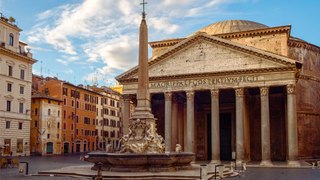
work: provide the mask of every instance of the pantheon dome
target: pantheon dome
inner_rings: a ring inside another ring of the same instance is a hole
[[[226,21],[222,21],[211,24],[197,31],[198,32],[204,32],[210,35],[221,34],[238,32],[245,31],[253,30],[262,29],[268,28],[268,26],[255,22],[246,20],[224,20]]]

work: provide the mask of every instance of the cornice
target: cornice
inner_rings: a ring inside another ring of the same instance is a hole
[[[301,75],[300,74],[299,79],[308,80],[310,80],[320,83],[320,78],[308,75]]]
[[[262,29],[252,30],[239,32],[229,33],[219,34],[211,35],[209,36],[214,36],[225,39],[230,39],[244,37],[261,36],[259,35],[273,34],[277,33],[286,32],[289,36],[290,34],[291,26],[289,25],[287,26],[281,26],[268,28]],[[158,41],[151,42],[149,43],[152,48],[166,47],[175,45],[184,40],[188,38],[177,38],[175,39],[170,39],[166,40]],[[203,32],[197,32],[193,34],[201,33],[205,33]]]
[[[220,76],[227,76],[232,75],[247,74],[266,73],[278,72],[291,71],[296,71],[296,68],[294,67],[281,67],[279,68],[269,68],[261,69],[241,70],[230,71],[216,72],[204,73],[190,74],[178,75],[164,76],[150,77],[149,80],[152,81],[166,80],[177,79],[197,78],[205,77]],[[120,82],[127,83],[138,82],[138,79],[136,78],[133,78],[129,79],[125,79],[122,81]]]
[[[33,64],[37,62],[38,61],[34,59],[20,54],[7,49],[1,46],[0,45],[0,50],[1,54],[3,54],[9,56],[16,58],[14,59],[19,58],[21,60],[23,60],[27,62],[28,63]]]
[[[297,63],[302,64],[294,60],[284,56],[278,55],[265,51],[252,47],[245,46],[238,43],[232,42],[231,41],[222,39],[218,37],[210,36],[205,33],[198,33],[193,36],[175,45],[158,56],[150,60],[149,61],[149,67],[157,63],[162,60],[167,58],[183,49],[188,46],[196,42],[205,40],[206,41],[243,52],[249,54],[273,61],[291,67],[295,67]],[[136,66],[124,73],[116,77],[116,79],[120,82],[121,82],[127,78],[137,73],[138,71],[138,66]]]
[[[312,51],[316,52],[320,54],[320,47],[317,46],[301,40],[290,38],[289,37],[288,45],[289,47],[298,48],[302,48]]]
[[[298,114],[305,116],[320,116],[320,113],[313,112],[303,111],[297,111],[297,115]]]
[[[183,40],[187,39],[185,38],[178,38],[174,39],[171,39],[159,41],[149,42],[149,45],[153,48],[163,47],[172,46],[182,41]]]
[[[0,22],[7,26],[8,26],[18,31],[19,32],[23,31],[22,30],[22,28],[21,30],[18,26],[8,23],[6,19],[7,18],[1,17],[0,20]]]
[[[290,34],[291,26],[289,25],[287,26],[281,26],[268,28],[262,29],[253,30],[238,32],[232,33],[218,34],[213,36],[216,36],[225,39],[229,39],[245,37],[260,36],[260,35],[273,34],[286,32],[289,36]]]

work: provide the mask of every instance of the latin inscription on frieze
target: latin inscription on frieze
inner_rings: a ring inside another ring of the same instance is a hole
[[[258,81],[258,76],[253,75],[249,75],[249,76],[226,77],[216,77],[208,78],[192,79],[180,80],[172,81],[160,82],[156,82],[150,83],[150,88],[156,89],[159,88],[178,88],[191,87],[206,86],[215,85],[232,84],[256,82]]]

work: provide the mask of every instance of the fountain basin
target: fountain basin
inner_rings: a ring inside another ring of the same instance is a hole
[[[85,157],[84,160],[95,164],[91,169],[94,170],[98,170],[99,166],[98,163],[102,162],[102,170],[105,171],[130,172],[144,172],[148,171],[153,172],[161,172],[174,171],[182,169],[187,169],[191,167],[191,162],[194,161],[195,157],[194,153],[188,152],[182,152],[176,153],[178,152],[162,153],[109,153],[102,151],[96,151],[88,153]]]

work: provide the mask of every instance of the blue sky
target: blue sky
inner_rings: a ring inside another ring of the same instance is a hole
[[[23,29],[21,33],[21,40],[29,44],[32,50],[35,59],[40,60],[32,67],[35,74],[46,76],[56,76],[61,79],[77,84],[92,84],[95,80],[100,85],[115,85],[114,77],[137,64],[138,30],[141,17],[141,6],[139,5],[142,0],[0,0],[0,11],[7,17],[12,16],[16,19],[18,26]],[[320,46],[320,40],[319,36],[320,28],[319,18],[320,14],[320,1],[311,0],[191,0],[147,0],[148,4],[146,8],[147,14],[147,21],[149,28],[149,41],[161,40],[171,38],[184,37],[207,25],[220,21],[230,19],[239,19],[255,21],[270,26],[292,25],[291,35]]]

